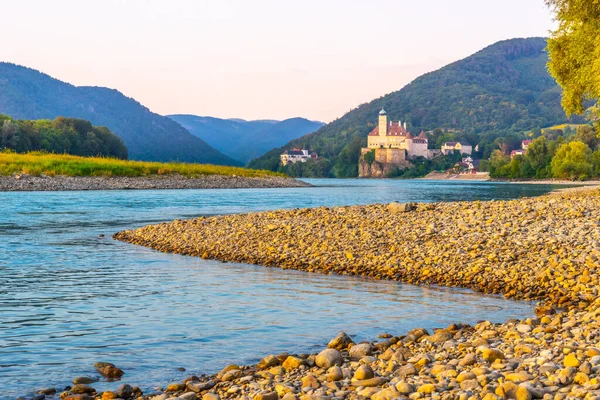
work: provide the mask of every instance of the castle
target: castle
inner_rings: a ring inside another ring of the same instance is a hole
[[[375,154],[375,161],[382,163],[386,163],[397,164],[408,159],[413,159],[417,157],[432,158],[434,155],[434,151],[428,149],[428,139],[425,132],[421,132],[418,137],[413,137],[406,129],[406,121],[403,126],[401,121],[396,122],[392,121],[388,121],[386,112],[383,108],[379,113],[379,118],[377,126],[368,134],[368,147],[361,150],[363,155],[374,150]]]

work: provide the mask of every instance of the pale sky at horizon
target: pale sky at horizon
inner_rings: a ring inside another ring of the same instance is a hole
[[[296,0],[167,0],[0,0],[3,17],[0,23],[0,60],[28,66],[75,85],[104,86],[117,89],[160,114],[186,113],[224,118],[281,119],[298,116],[329,122],[361,104],[401,88],[418,76],[465,57],[497,41],[517,37],[546,36],[555,24],[543,0],[423,0],[417,1],[395,0]]]

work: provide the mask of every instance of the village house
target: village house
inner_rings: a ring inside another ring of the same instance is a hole
[[[309,151],[305,149],[300,150],[300,149],[295,148],[291,150],[287,150],[282,153],[280,157],[282,165],[284,166],[290,163],[302,162],[303,163],[310,159],[318,159],[317,153],[314,152],[309,154]]]
[[[445,156],[456,151],[460,152],[460,154],[472,155],[472,147],[470,144],[463,142],[446,142],[441,146],[441,151]]]
[[[527,140],[523,140],[522,143],[521,148],[526,151],[529,145],[530,144],[531,144],[533,140],[529,139],[525,139]]]
[[[428,140],[427,135],[423,132],[415,138],[406,130],[406,122],[396,121],[388,121],[386,112],[383,108],[379,113],[379,118],[377,126],[368,134],[368,147],[362,149],[363,155],[375,149],[375,159],[380,162],[394,163],[408,159],[413,159],[417,157],[431,158],[432,152],[428,150]]]
[[[478,164],[477,162],[473,160],[470,156],[463,157],[461,161],[456,163],[454,167],[454,170],[458,172],[467,173],[475,173],[477,172],[477,168],[476,164]]]
[[[515,149],[517,150],[512,150],[510,154],[511,159],[518,155],[522,155],[521,156],[526,154],[526,150],[522,149]]]

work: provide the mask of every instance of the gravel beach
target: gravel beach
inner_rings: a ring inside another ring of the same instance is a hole
[[[539,301],[530,318],[495,324],[485,320],[472,327],[457,323],[431,331],[418,328],[408,332],[383,333],[369,342],[356,343],[342,332],[317,354],[267,354],[256,366],[231,365],[212,376],[194,376],[142,395],[138,389],[125,384],[116,392],[96,393],[91,386],[76,385],[60,396],[72,400],[148,397],[156,400],[177,399],[370,399],[548,399],[600,399],[600,278],[600,189],[578,187],[535,198],[504,201],[421,204],[387,204],[330,208],[302,209],[213,217],[159,224],[116,234],[114,238],[163,251],[214,259],[315,272],[358,275],[425,285],[459,286],[515,299]]]
[[[139,177],[97,177],[41,176],[16,175],[12,176],[0,176],[0,191],[64,191],[87,190],[112,190],[135,189],[206,189],[249,188],[274,188],[297,187],[307,187],[312,185],[305,182],[291,178],[279,177],[245,177],[218,175],[207,175],[195,178],[190,178],[179,175],[170,175]]]

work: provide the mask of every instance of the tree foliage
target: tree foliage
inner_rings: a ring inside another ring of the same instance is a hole
[[[577,141],[562,144],[558,149],[551,162],[552,172],[555,178],[578,180],[583,180],[592,176],[593,170],[593,157],[591,149],[584,143]]]
[[[94,127],[89,121],[78,119],[60,117],[53,120],[14,120],[7,116],[0,115],[0,149],[10,149],[20,153],[35,151],[45,151],[51,153],[85,156],[102,156],[127,159],[129,153],[122,140],[105,127]]]
[[[539,179],[550,178],[581,180],[600,176],[600,143],[595,137],[594,130],[589,126],[579,126],[574,134],[570,129],[551,131],[545,131],[544,135],[535,139],[529,144],[525,155],[519,155],[511,157],[498,150],[494,151],[489,161],[489,167],[490,176],[496,178],[525,179],[535,178]]]
[[[559,24],[558,28],[548,41],[549,57],[548,69],[563,89],[562,103],[567,115],[584,113],[591,100],[595,105],[589,108],[590,116],[597,121],[600,116],[600,109],[598,103],[600,96],[600,2],[596,0],[545,0],[554,12]]]

